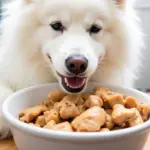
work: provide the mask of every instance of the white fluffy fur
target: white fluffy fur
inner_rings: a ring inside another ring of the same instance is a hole
[[[55,72],[56,70],[62,74],[64,74],[66,70],[64,63],[65,58],[70,54],[79,53],[83,54],[89,59],[89,65],[86,74],[89,80],[94,81],[98,81],[102,83],[115,84],[125,86],[133,86],[133,80],[136,76],[135,72],[139,64],[139,60],[140,50],[143,45],[141,30],[138,23],[138,19],[130,3],[124,0],[56,0],[16,0],[4,5],[3,19],[1,25],[0,65],[0,106],[7,97],[17,90],[34,85],[50,82],[60,81],[60,79]],[[57,20],[61,20],[68,29],[63,34],[53,31],[49,24]],[[94,23],[96,23],[102,27],[102,31],[95,35],[89,35],[86,30]],[[1,117],[0,122],[0,132],[1,138],[6,138],[9,134],[7,125]],[[47,52],[52,58],[53,64],[50,63],[46,56]]]

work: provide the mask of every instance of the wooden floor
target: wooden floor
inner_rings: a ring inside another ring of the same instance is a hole
[[[10,140],[6,140],[0,141],[0,150],[17,150],[16,146],[15,145],[13,140],[11,138]]]
[[[12,140],[8,140],[0,141],[0,150],[17,150],[16,146],[15,145],[13,140],[11,139]],[[149,138],[147,141],[145,146],[143,150],[150,150],[150,135]]]

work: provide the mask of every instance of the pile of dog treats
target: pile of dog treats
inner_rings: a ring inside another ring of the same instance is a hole
[[[48,98],[42,102],[38,105],[24,110],[19,113],[19,120],[25,123],[42,128],[45,128],[50,130],[54,130],[70,132],[106,132],[132,127],[141,124],[149,119],[150,113],[150,104],[138,103],[134,97],[129,96],[125,96],[119,93],[113,92],[109,89],[104,87],[96,87],[92,93],[88,93],[76,94],[67,94],[62,91],[58,90],[53,91],[48,94]]]

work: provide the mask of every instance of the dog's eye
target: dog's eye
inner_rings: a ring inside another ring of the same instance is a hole
[[[96,25],[92,25],[92,26],[89,30],[90,33],[97,33],[101,31],[101,27],[100,27]]]
[[[64,28],[61,22],[57,21],[59,22],[55,22],[51,24],[51,27],[56,31],[63,31],[64,29]]]

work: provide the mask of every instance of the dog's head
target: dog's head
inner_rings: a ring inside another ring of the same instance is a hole
[[[122,24],[121,21],[117,21],[124,8],[124,0],[25,0],[28,6],[29,12],[31,8],[35,9],[32,15],[36,15],[36,19],[40,22],[38,27],[38,31],[36,31],[36,36],[39,40],[41,47],[43,53],[47,61],[52,69],[62,88],[66,90],[67,92],[76,93],[83,91],[90,77],[94,74],[105,57],[107,56],[107,60],[114,53],[119,55],[120,52],[114,51],[114,49],[118,49],[121,44],[122,34],[124,34],[119,31],[123,31],[121,27]],[[113,62],[117,61],[113,59]]]

